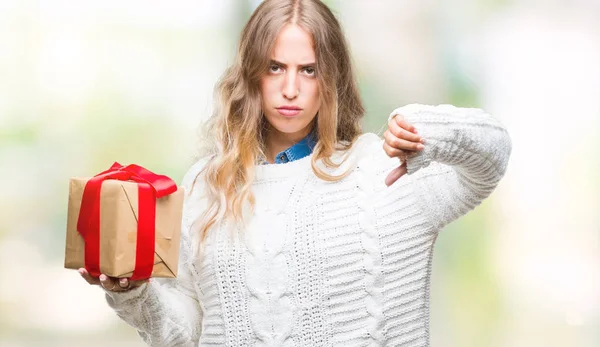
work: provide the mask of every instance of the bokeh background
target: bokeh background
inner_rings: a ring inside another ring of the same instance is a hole
[[[600,0],[473,0],[420,1],[326,0],[338,16],[350,42],[367,111],[365,131],[379,131],[391,109],[409,103],[450,104],[482,108],[494,114],[509,128],[514,148],[507,174],[493,195],[474,211],[445,228],[436,242],[431,296],[431,346],[600,347],[600,68]],[[196,153],[197,127],[211,113],[213,85],[233,58],[240,31],[259,1],[235,0],[120,0],[0,0],[0,346],[144,346],[133,329],[123,322],[106,306],[101,290],[84,282],[75,271],[63,269],[68,183],[70,176],[90,176],[107,168],[114,162],[139,164],[180,181]]]

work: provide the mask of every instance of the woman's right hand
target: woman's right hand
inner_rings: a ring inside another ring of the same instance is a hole
[[[140,286],[149,281],[149,279],[133,281],[131,281],[127,278],[120,278],[110,277],[103,274],[100,275],[99,278],[95,278],[90,275],[85,268],[81,268],[77,270],[81,276],[91,285],[100,285],[105,289],[112,292],[125,292],[131,290]]]

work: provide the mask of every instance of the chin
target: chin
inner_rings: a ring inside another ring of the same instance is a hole
[[[278,119],[274,121],[268,120],[272,127],[279,132],[287,134],[294,134],[299,132],[305,129],[310,123],[306,124],[299,119],[286,119],[282,120]]]
[[[274,128],[279,132],[285,134],[291,134],[289,135],[295,134],[303,130],[305,128],[299,127],[285,127],[275,126]]]

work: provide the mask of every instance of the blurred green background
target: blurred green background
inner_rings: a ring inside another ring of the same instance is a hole
[[[367,110],[364,131],[380,131],[390,110],[408,103],[451,104],[468,107],[480,107],[497,116],[510,130],[514,149],[506,177],[489,199],[468,215],[445,228],[436,243],[431,294],[431,346],[591,347],[600,346],[600,140],[600,1],[483,0],[411,1],[340,0],[327,2],[338,15],[349,40]],[[113,162],[136,163],[180,181],[196,153],[197,127],[211,113],[213,85],[233,59],[240,30],[260,1],[232,0],[190,0],[164,1],[0,0],[0,346],[144,346],[133,330],[107,307],[100,289],[86,284],[75,271],[63,269],[68,186],[70,176],[89,176],[108,168]]]

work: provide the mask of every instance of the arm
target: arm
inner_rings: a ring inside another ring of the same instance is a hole
[[[130,325],[137,329],[138,333],[149,346],[196,346],[199,340],[202,324],[202,310],[196,294],[194,282],[195,278],[192,263],[192,251],[189,231],[190,223],[187,219],[190,197],[188,193],[196,176],[202,167],[202,163],[198,162],[186,173],[182,183],[185,193],[182,229],[177,278],[152,278],[150,282],[126,292],[113,292],[105,290],[107,303],[114,309],[118,316]]]
[[[434,106],[415,104],[411,104],[396,109],[391,113],[389,119],[400,113],[407,122],[415,126],[418,132],[425,140],[424,149],[407,158],[407,173],[411,176],[414,187],[434,227],[438,229],[465,214],[479,204],[492,193],[505,172],[511,152],[511,140],[504,126],[496,119],[480,109],[470,108],[460,108],[449,105]]]

